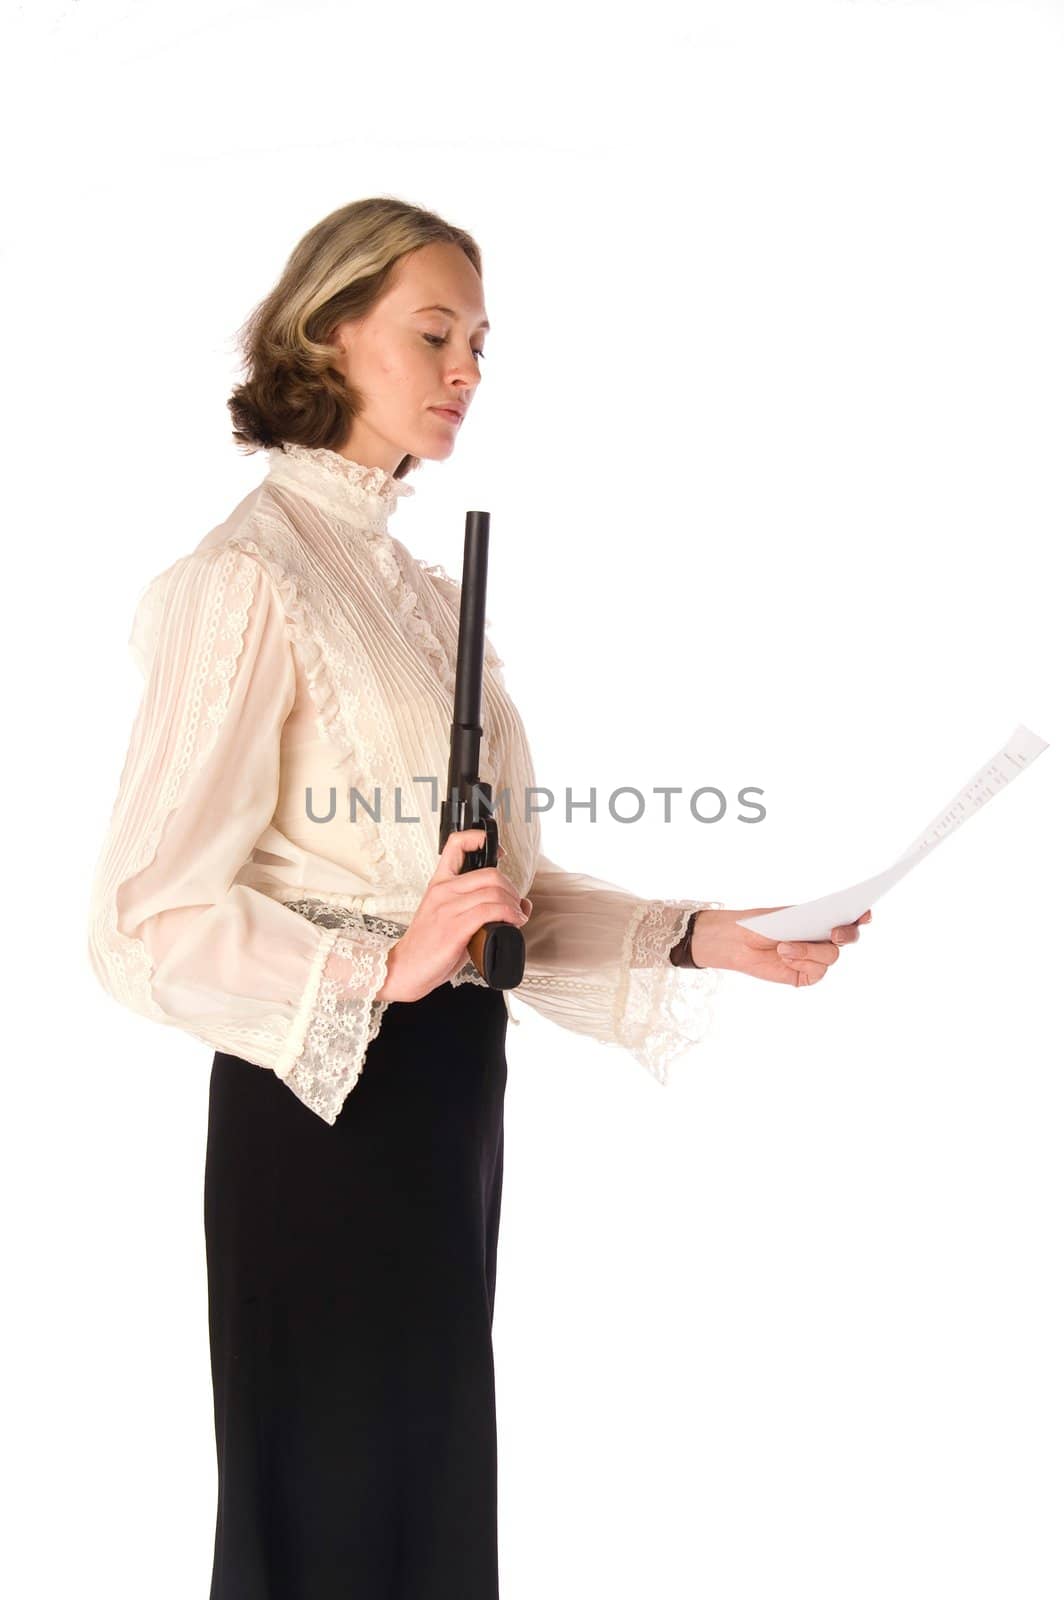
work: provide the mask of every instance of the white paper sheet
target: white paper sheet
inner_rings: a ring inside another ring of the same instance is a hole
[[[834,927],[854,922],[904,876],[1049,747],[1046,741],[1022,725],[1017,727],[1004,747],[968,781],[944,810],[921,832],[894,865],[874,877],[814,900],[738,921],[743,926],[773,940],[828,940]]]

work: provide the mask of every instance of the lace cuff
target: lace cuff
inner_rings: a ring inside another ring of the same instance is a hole
[[[667,1085],[671,1062],[710,1032],[713,1020],[712,1001],[720,986],[720,974],[715,968],[682,968],[671,963],[671,951],[682,936],[692,913],[702,909],[722,909],[722,902],[651,900],[633,914],[626,934],[622,973],[614,1007],[612,1041],[629,1050],[663,1085]]]
[[[712,1030],[714,1014],[711,1002],[720,985],[720,973],[714,968],[689,969],[672,964],[670,957],[693,911],[722,908],[719,901],[646,899],[584,874],[567,873],[541,855],[531,895],[535,909],[525,931],[527,955],[525,976],[514,994],[557,1024],[626,1050],[665,1086],[671,1062]]]
[[[335,929],[324,928],[318,964],[293,1031],[287,1062],[278,1065],[278,1075],[307,1107],[332,1126],[336,1122],[346,1098],[362,1072],[368,1047],[377,1036],[388,1002],[375,998],[387,975],[388,954],[396,937],[378,934],[367,944],[365,934],[356,939]]]

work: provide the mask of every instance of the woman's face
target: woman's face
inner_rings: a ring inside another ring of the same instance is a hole
[[[363,396],[363,406],[340,453],[365,465],[393,472],[406,454],[429,459],[445,459],[451,454],[462,421],[448,418],[434,407],[455,406],[464,415],[480,381],[479,352],[483,351],[487,328],[481,281],[471,262],[458,245],[440,242],[424,246],[399,259],[390,287],[366,317],[340,322],[329,339],[340,351],[337,365],[350,385]]]

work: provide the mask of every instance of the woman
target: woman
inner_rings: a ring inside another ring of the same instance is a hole
[[[480,383],[486,328],[479,249],[466,232],[399,200],[378,197],[339,208],[307,233],[243,331],[246,376],[229,401],[237,442],[268,453],[269,473],[216,529],[151,583],[139,602],[131,643],[146,680],[95,884],[89,950],[100,982],[128,1008],[184,1030],[213,1047],[204,1197],[210,1332],[219,1480],[212,1599],[493,1600],[498,1595],[495,1402],[491,1336],[501,1195],[508,1000],[484,983],[466,948],[485,921],[508,920],[524,930],[526,974],[515,994],[561,1026],[624,1048],[665,1083],[669,1061],[701,1037],[720,967],[798,986],[819,981],[857,925],[788,956],[715,902],[647,900],[549,861],[520,803],[498,814],[506,867],[459,872],[482,830],[454,834],[439,854],[437,793],[418,786],[446,776],[458,623],[458,584],[412,557],[387,525],[421,459],[447,459]],[[535,781],[524,731],[490,641],[486,641],[481,779],[519,798]]]

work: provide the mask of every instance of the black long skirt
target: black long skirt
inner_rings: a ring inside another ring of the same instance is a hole
[[[210,1337],[218,1468],[218,1504],[210,1600],[498,1600],[496,1412],[492,1333],[503,1164],[506,1010],[501,991],[445,983],[416,1003],[392,1003],[334,1126],[311,1112],[273,1072],[217,1052],[211,1073],[204,1198]]]

